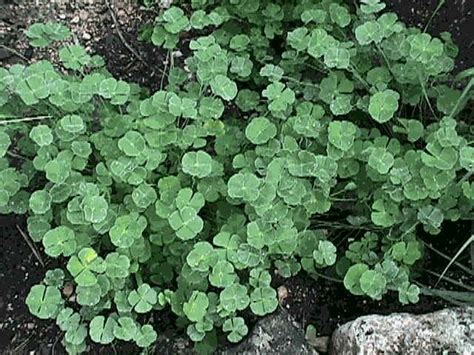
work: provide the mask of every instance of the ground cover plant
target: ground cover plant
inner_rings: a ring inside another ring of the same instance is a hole
[[[150,316],[169,308],[201,352],[212,351],[224,335],[231,342],[239,342],[248,332],[248,315],[265,316],[278,308],[277,291],[270,286],[274,271],[287,278],[303,271],[310,276],[342,280],[349,293],[380,300],[386,292],[398,292],[400,303],[417,303],[420,289],[414,279],[417,263],[423,260],[424,248],[417,235],[422,229],[436,238],[444,222],[473,218],[474,182],[473,126],[458,115],[472,96],[472,70],[452,76],[457,49],[447,32],[438,38],[406,26],[378,0],[362,0],[355,6],[341,1],[195,0],[177,2],[163,11],[143,37],[170,52],[180,48],[187,37],[192,36],[185,68],[165,68],[167,84],[155,93],[112,77],[105,69],[102,58],[88,54],[79,44],[67,45],[58,52],[63,66],[59,68],[46,61],[0,69],[0,214],[26,214],[30,238],[43,245],[46,254],[61,261],[65,267],[48,271],[43,282],[32,288],[26,301],[31,312],[42,319],[53,319],[65,333],[63,343],[70,354],[86,351],[88,341],[107,345],[117,340],[131,341],[144,348],[151,347],[158,337]],[[63,24],[50,23],[33,25],[26,33],[33,46],[44,46],[72,35]],[[63,297],[62,288],[72,281],[75,299]],[[355,229],[357,238],[346,238]]]

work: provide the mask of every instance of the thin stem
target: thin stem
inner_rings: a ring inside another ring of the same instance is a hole
[[[2,120],[0,121],[0,125],[12,124],[14,123],[27,122],[47,119],[53,117],[48,115],[49,116],[42,116],[30,117],[22,118],[7,120]]]
[[[454,107],[449,116],[451,118],[453,118],[461,103],[465,98],[474,84],[474,78],[469,81],[469,82],[466,86],[461,95],[456,103],[455,107]]]
[[[427,243],[423,241],[424,245],[431,250],[440,256],[450,261],[452,258],[441,252],[436,249]],[[469,274],[473,274],[472,270],[471,270],[465,266],[455,261],[454,260],[453,265],[455,265],[464,271]]]
[[[440,274],[430,270],[426,270],[424,271],[436,277],[441,278],[441,279],[456,285],[460,287],[464,288],[472,292],[474,292],[474,287],[470,287],[470,286],[458,281],[444,275],[445,276],[440,275]]]
[[[30,60],[23,55],[14,49],[13,49],[2,44],[0,44],[0,47],[8,51],[17,56],[23,60],[27,62]]]
[[[436,8],[430,17],[425,26],[423,32],[426,32],[431,24],[432,21],[436,15],[440,10],[443,5],[445,4],[445,0],[440,0]]]

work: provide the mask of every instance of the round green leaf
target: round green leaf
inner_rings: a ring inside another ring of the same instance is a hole
[[[275,137],[277,133],[277,129],[275,125],[266,118],[264,117],[258,117],[253,119],[247,126],[245,132],[246,136],[252,143],[257,145],[267,143],[270,139]]]
[[[45,248],[45,252],[49,255],[53,257],[57,257],[61,255],[68,256],[72,255],[76,250],[77,245],[75,236],[74,231],[69,228],[64,226],[61,226],[48,231],[44,236],[42,241]]]
[[[213,159],[209,154],[203,151],[199,151],[195,152],[188,152],[183,156],[182,161],[182,166],[183,172],[195,177],[203,178],[211,174],[212,170],[212,163]]]
[[[51,130],[49,126],[45,125],[39,125],[32,128],[29,135],[32,140],[39,146],[41,147],[50,145],[53,141],[53,135]]]
[[[57,314],[59,310],[60,305],[63,303],[60,292],[57,287],[40,285],[36,285],[31,288],[29,293],[26,299],[26,303],[28,307],[30,312],[34,315],[39,318],[44,319],[54,318]]]
[[[48,191],[44,190],[40,190],[33,192],[29,200],[29,206],[33,213],[38,214],[43,214],[49,211],[51,207],[51,202],[52,200],[50,195]]]
[[[370,99],[369,108],[369,112],[372,118],[378,122],[383,123],[389,121],[393,117],[399,106],[397,101],[400,99],[400,95],[396,92],[392,90],[388,89],[387,90],[374,94]]]
[[[125,136],[118,140],[118,148],[128,156],[135,157],[141,154],[145,149],[146,145],[145,140],[142,135],[138,132],[134,131],[128,131]]]

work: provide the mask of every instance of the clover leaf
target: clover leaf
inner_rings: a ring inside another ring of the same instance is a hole
[[[94,342],[106,345],[111,343],[115,339],[114,330],[117,323],[115,319],[111,317],[107,317],[106,321],[104,316],[95,316],[91,321],[89,325],[89,333],[91,338]]]
[[[355,125],[353,123],[346,121],[332,121],[328,127],[328,136],[329,142],[337,148],[345,151],[349,150],[352,146],[354,142],[355,136],[357,130]]]
[[[210,243],[206,242],[197,242],[193,247],[193,248],[189,253],[186,258],[187,264],[193,269],[203,272],[207,272],[211,266],[215,264],[217,260],[217,256],[214,249]]]
[[[228,182],[228,193],[230,197],[235,198],[241,198],[249,202],[255,201],[259,195],[259,188],[261,183],[258,177],[251,173],[238,173],[230,178]]]
[[[140,238],[147,225],[147,221],[145,217],[138,214],[134,212],[130,214],[118,217],[115,221],[109,232],[110,238],[112,243],[118,247],[122,248],[126,248],[131,247],[136,239]]]
[[[49,255],[53,257],[57,257],[61,255],[68,256],[72,255],[76,250],[77,244],[75,235],[73,230],[65,226],[61,226],[50,230],[44,234],[42,241],[45,248],[45,252]]]
[[[83,119],[78,115],[68,115],[63,117],[60,121],[60,125],[63,130],[70,133],[81,133],[86,127]]]
[[[117,322],[114,326],[113,335],[118,339],[126,341],[130,341],[136,337],[138,331],[138,327],[135,321],[131,317],[125,316],[121,316],[117,321]]]
[[[229,101],[233,99],[237,96],[238,90],[236,83],[227,77],[219,74],[212,80],[210,84],[212,89],[213,93],[219,96],[226,101]]]
[[[81,206],[84,212],[84,217],[86,221],[93,223],[100,223],[104,221],[107,217],[108,211],[109,206],[105,198],[101,196],[86,196],[82,202]]]
[[[336,247],[329,241],[319,241],[318,248],[318,249],[313,251],[313,257],[316,262],[320,265],[330,266],[334,264],[336,261]]]
[[[223,102],[219,98],[203,97],[200,102],[199,109],[199,113],[202,117],[209,118],[217,119],[221,117],[223,113],[225,108]]]
[[[128,301],[132,306],[137,313],[148,313],[157,302],[157,292],[153,289],[147,284],[142,284],[138,289],[130,292],[128,296]]]
[[[474,172],[474,147],[466,146],[460,149],[459,162],[461,166],[465,169],[470,172]]]
[[[351,21],[351,19],[348,9],[338,4],[332,3],[329,7],[329,13],[332,21],[338,25],[339,27],[343,28],[349,25]]]
[[[167,31],[173,34],[177,34],[185,30],[189,27],[189,19],[185,16],[184,12],[180,7],[172,6],[163,13],[162,18],[165,22],[164,27]]]
[[[227,337],[230,342],[236,343],[243,339],[247,335],[248,331],[248,327],[246,326],[245,321],[242,317],[235,317],[226,320],[223,325],[223,332],[229,332]]]
[[[44,190],[40,190],[33,192],[29,200],[29,206],[33,213],[38,214],[44,214],[50,210],[51,206],[52,199],[48,191]]]
[[[328,68],[347,69],[350,63],[350,53],[348,49],[339,46],[335,47],[332,47],[326,50],[324,57],[324,62]]]
[[[35,23],[31,25],[25,33],[30,40],[30,44],[34,47],[45,47],[50,46],[51,42],[58,41],[63,41],[71,36],[71,31],[67,27],[60,23],[49,21],[45,23]]]
[[[105,264],[102,258],[99,257],[94,249],[86,247],[80,250],[77,256],[73,255],[69,260],[67,267],[68,270],[74,278],[74,279],[79,286],[91,286],[97,283],[97,274],[103,273],[105,270]]]
[[[238,310],[243,310],[248,307],[250,302],[250,298],[247,293],[247,289],[245,286],[235,283],[222,290],[219,297],[220,298],[220,302],[222,306],[226,311],[230,312],[234,312]]]
[[[213,160],[211,156],[207,152],[203,151],[198,151],[196,152],[188,152],[183,156],[182,161],[182,168],[184,172],[192,176],[195,176],[199,178],[203,178],[211,174],[212,170],[212,164]]]
[[[396,92],[392,90],[388,89],[377,93],[371,96],[369,106],[369,112],[372,118],[378,122],[383,123],[389,121],[393,117],[395,113],[398,109],[398,100],[400,99],[400,95]]]
[[[407,281],[402,284],[398,289],[399,293],[399,301],[403,304],[416,303],[420,300],[419,299],[420,290],[418,286],[414,284],[411,284]]]
[[[91,60],[91,57],[82,46],[78,45],[70,45],[63,48],[59,51],[59,56],[64,65],[67,69],[80,70],[85,66],[89,64]]]
[[[118,148],[128,156],[135,157],[142,153],[145,149],[146,145],[145,140],[140,132],[133,131],[128,131],[118,142]]]
[[[204,224],[202,219],[198,215],[196,210],[190,207],[185,207],[178,211],[173,212],[168,218],[169,224],[176,233],[179,238],[183,240],[188,240],[192,239],[203,230]]]
[[[100,302],[101,296],[101,286],[97,283],[90,286],[77,286],[76,291],[77,303],[83,306],[89,306],[91,307],[96,305]]]
[[[183,311],[188,319],[193,322],[198,322],[202,321],[207,312],[209,305],[209,300],[206,294],[202,292],[198,291],[193,291],[193,292],[188,301],[183,303]]]
[[[358,42],[362,45],[367,45],[373,43],[380,43],[382,39],[382,34],[381,27],[378,22],[374,21],[368,21],[358,26],[355,30],[355,35]]]
[[[157,339],[157,334],[152,325],[148,324],[144,325],[140,328],[135,336],[135,341],[138,346],[144,348],[146,348],[152,345]]]
[[[222,260],[213,265],[212,272],[209,276],[209,281],[213,286],[218,287],[224,288],[233,284],[238,276],[234,272],[234,267],[229,261]]]
[[[365,270],[360,277],[360,287],[362,291],[370,297],[377,300],[382,298],[382,294],[386,292],[386,280],[385,276],[381,273],[377,271],[373,270]]]
[[[29,134],[30,138],[40,147],[47,146],[53,143],[53,139],[54,139],[51,129],[46,125],[38,125],[31,129],[30,133]]]
[[[132,198],[135,204],[139,207],[144,209],[148,207],[155,202],[157,198],[157,194],[154,188],[148,185],[145,184],[141,184],[133,190],[132,194]]]
[[[26,299],[26,303],[31,313],[39,318],[43,319],[47,319],[56,317],[60,307],[63,303],[60,292],[57,287],[51,286],[38,285],[34,285],[30,290],[28,295]]]
[[[366,14],[370,14],[377,13],[385,9],[386,5],[385,3],[380,1],[381,0],[361,0],[361,11]]]
[[[277,112],[280,111],[284,111],[291,105],[295,102],[295,95],[294,91],[289,88],[285,87],[285,84],[278,82],[274,82],[269,85],[262,93],[263,96],[269,99],[270,103],[268,106],[269,110]]]
[[[307,49],[309,41],[309,30],[305,27],[300,27],[288,33],[287,38],[288,43],[289,43],[292,48],[298,51],[303,51]],[[280,80],[281,76],[278,80],[276,81]]]
[[[250,307],[253,313],[257,315],[262,316],[266,315],[275,311],[278,305],[277,294],[273,288],[269,287],[258,287],[251,293],[250,300]]]
[[[245,132],[246,136],[252,143],[257,145],[267,143],[270,139],[275,137],[277,133],[277,129],[275,125],[266,118],[264,117],[258,117],[253,119],[247,126]]]
[[[115,252],[111,252],[113,253],[108,254],[106,258],[105,257],[106,268],[105,272],[108,277],[113,278],[124,278],[129,275],[130,261],[129,257],[125,255],[121,255]]]
[[[394,158],[392,154],[384,148],[373,148],[369,157],[368,165],[376,170],[381,174],[387,174],[394,163]]]
[[[3,132],[0,132],[0,158],[4,157],[6,154],[11,144],[12,143],[10,138],[9,135]]]
[[[366,292],[361,288],[360,280],[361,276],[370,268],[365,264],[355,264],[350,267],[347,271],[343,280],[345,288],[355,295],[362,295]]]
[[[66,39],[70,37],[71,33],[69,29],[61,23],[53,22],[48,22],[46,23],[35,23],[29,27],[25,34],[30,40],[30,44],[34,47],[45,47],[49,45],[54,41],[61,41]]]

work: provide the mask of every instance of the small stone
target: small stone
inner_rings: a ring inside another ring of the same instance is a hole
[[[62,290],[64,296],[69,297],[71,296],[74,290],[74,287],[72,283],[68,282],[67,282],[63,288],[63,292]]]
[[[26,324],[27,329],[31,330],[35,328],[35,324],[33,323],[27,323],[27,326]]]
[[[322,353],[327,353],[329,349],[329,345],[330,339],[328,336],[324,336],[320,337],[317,337],[308,342],[319,352]]]
[[[370,354],[377,354],[381,353],[390,354],[426,355],[446,352],[460,354],[474,354],[474,345],[472,341],[474,333],[473,320],[473,308],[452,308],[422,315],[416,315],[405,313],[395,313],[387,316],[377,315],[364,316],[341,326],[333,333],[331,344],[331,354],[357,354],[362,352]]]
[[[278,290],[278,295],[279,303],[281,304],[285,303],[285,301],[288,296],[288,291],[286,287],[284,286],[279,286],[277,292]]]
[[[78,24],[80,21],[80,17],[76,15],[76,16],[73,17],[71,21],[72,24]]]
[[[66,19],[66,15],[62,13],[60,15],[59,13],[59,18],[62,20]]]
[[[86,32],[84,32],[82,36],[83,39],[86,40],[90,40],[92,38],[90,34]]]
[[[87,11],[85,10],[80,10],[79,15],[80,19],[85,21],[86,20],[88,19],[88,15],[89,16]]]

